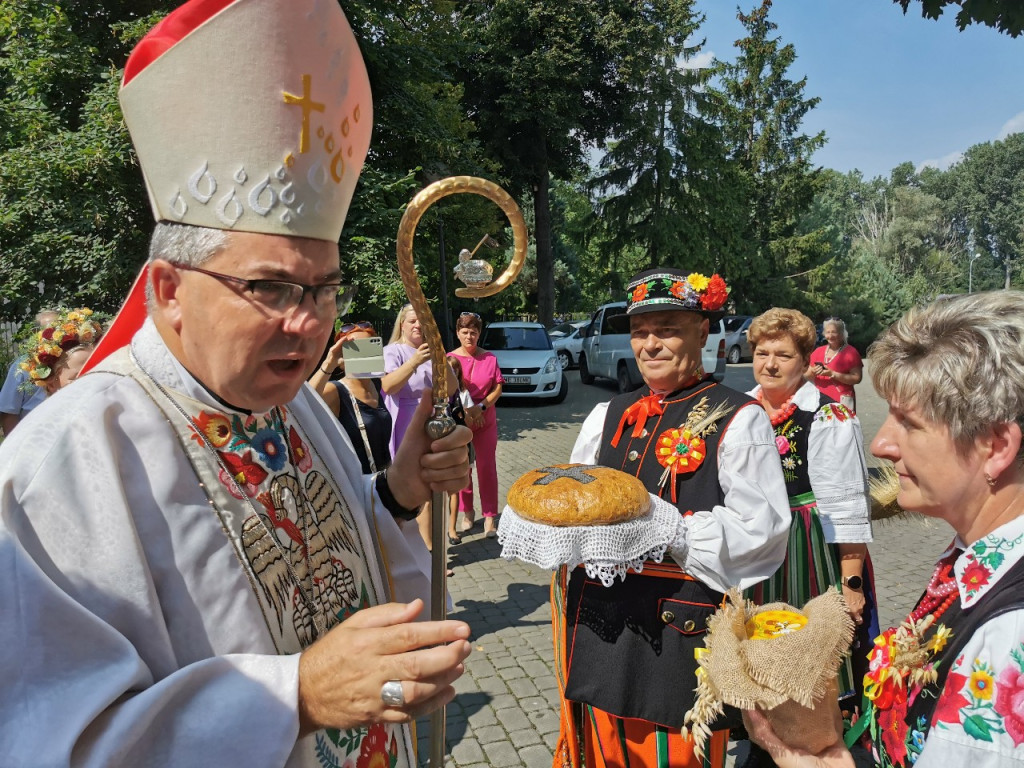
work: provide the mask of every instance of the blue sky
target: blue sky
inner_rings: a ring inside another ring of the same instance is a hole
[[[920,17],[920,3],[913,1],[906,16],[893,0],[776,0],[768,17],[778,25],[775,35],[795,47],[797,58],[789,73],[792,79],[807,76],[806,94],[822,100],[803,122],[806,134],[825,130],[829,143],[814,156],[817,163],[841,171],[860,169],[866,177],[885,176],[899,163],[929,164],[944,168],[970,146],[1024,130],[1024,35],[1015,39],[987,27],[973,25],[960,33],[949,10],[937,21]],[[704,50],[728,61],[735,57],[734,41],[744,35],[736,16],[736,0],[697,0],[697,9],[707,17],[700,31],[708,40]],[[748,12],[758,0],[743,0],[739,6]]]

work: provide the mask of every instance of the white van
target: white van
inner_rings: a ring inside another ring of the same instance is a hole
[[[626,301],[604,304],[596,310],[586,331],[579,357],[580,380],[585,384],[590,384],[598,377],[616,380],[620,392],[632,391],[643,384],[630,344],[630,334],[622,331],[622,321],[613,322],[612,318],[625,314]],[[702,364],[706,372],[711,373],[715,381],[721,382],[725,376],[726,364],[725,333],[720,320],[711,320],[708,339],[702,352]]]

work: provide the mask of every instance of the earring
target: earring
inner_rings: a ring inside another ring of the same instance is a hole
[[[986,472],[984,476],[989,487],[994,487],[996,483],[996,479],[987,473]]]

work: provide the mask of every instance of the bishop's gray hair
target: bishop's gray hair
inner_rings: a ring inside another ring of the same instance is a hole
[[[869,350],[870,373],[876,390],[887,402],[916,407],[930,421],[947,426],[954,441],[964,448],[988,429],[1000,423],[1017,422],[1024,430],[1024,292],[1004,290],[940,299],[927,306],[914,308],[882,334]]]
[[[160,259],[199,267],[228,244],[230,234],[222,230],[186,224],[167,222],[157,222],[150,241],[148,262]],[[153,297],[152,284],[146,283],[147,304],[152,308]]]

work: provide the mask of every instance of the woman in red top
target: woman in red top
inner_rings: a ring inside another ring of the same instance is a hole
[[[827,343],[812,352],[806,378],[810,381],[824,394],[841,403],[852,411],[856,410],[854,386],[862,381],[863,365],[861,357],[855,348],[847,343],[847,333],[844,321],[838,318],[828,318],[823,325],[823,332]]]

